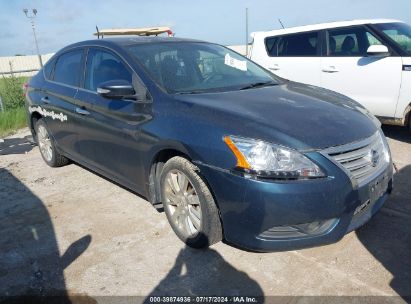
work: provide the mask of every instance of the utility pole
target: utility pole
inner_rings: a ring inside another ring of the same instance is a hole
[[[30,14],[28,9],[23,9],[23,11],[25,14],[27,18],[29,18],[31,23],[34,37],[36,48],[40,66],[40,68],[43,68],[43,65],[41,56],[39,50],[36,34],[35,28],[35,24],[34,20],[37,14],[37,9],[32,9]]]
[[[246,22],[245,27],[246,37],[245,41],[246,51],[246,57],[248,57],[248,8],[246,8],[245,11]]]

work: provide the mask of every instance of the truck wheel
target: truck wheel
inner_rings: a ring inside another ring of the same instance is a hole
[[[42,158],[50,167],[58,167],[66,165],[69,161],[67,158],[61,155],[56,151],[55,146],[49,131],[46,125],[42,119],[39,119],[36,123],[35,127],[37,144],[38,144]]]
[[[181,157],[174,157],[167,161],[163,168],[160,179],[163,205],[168,220],[172,228],[178,237],[189,246],[196,248],[200,248],[207,247],[222,240],[222,229],[218,210],[210,190],[201,177],[197,174],[198,168],[185,158]]]

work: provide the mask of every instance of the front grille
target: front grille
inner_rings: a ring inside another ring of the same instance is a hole
[[[352,178],[360,185],[368,181],[383,169],[389,161],[387,155],[389,153],[385,143],[384,143],[381,132],[377,132],[372,136],[362,141],[345,145],[333,147],[324,151],[332,160],[342,166],[349,175]]]

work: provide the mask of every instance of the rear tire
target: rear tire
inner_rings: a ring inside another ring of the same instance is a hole
[[[218,209],[215,203],[212,195],[208,187],[202,178],[198,174],[199,169],[185,158],[177,156],[172,158],[166,162],[161,173],[160,183],[164,208],[167,218],[172,228],[178,237],[190,247],[199,248],[207,247],[222,240],[222,229]]]
[[[69,160],[57,152],[53,139],[43,119],[39,119],[35,125],[36,137],[36,141],[39,147],[40,152],[43,159],[50,167],[60,167],[68,164]]]

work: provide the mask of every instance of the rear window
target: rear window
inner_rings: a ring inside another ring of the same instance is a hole
[[[65,53],[60,56],[57,60],[54,72],[54,81],[73,86],[79,86],[81,71],[81,66],[83,51],[82,49],[78,49],[80,50],[70,51]]]
[[[308,33],[294,34],[282,36],[274,37],[268,37],[265,41],[267,52],[269,56],[288,57],[312,57],[317,56],[318,40],[318,32],[310,32]]]
[[[55,59],[48,61],[44,67],[44,74],[46,78],[47,79],[51,79],[52,74],[55,63]]]
[[[337,56],[360,56],[359,45],[359,41],[357,33],[358,29],[354,28],[355,29],[344,30],[346,29],[329,30],[329,43],[330,55]]]
[[[265,39],[265,43],[268,55],[271,56],[277,56],[277,52],[276,43],[278,39],[278,37],[268,37]]]

